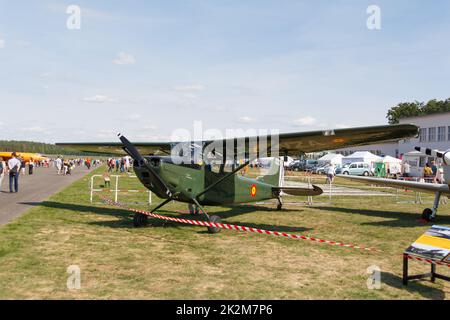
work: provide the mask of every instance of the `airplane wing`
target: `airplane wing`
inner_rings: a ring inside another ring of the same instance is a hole
[[[369,177],[357,176],[341,175],[341,174],[336,176],[355,181],[363,182],[364,183],[378,185],[382,186],[397,187],[414,190],[425,192],[432,192],[434,193],[439,191],[443,193],[450,194],[450,190],[449,185],[445,184],[439,184],[420,182],[409,181],[392,179],[381,178]]]
[[[391,125],[342,129],[319,131],[284,133],[279,134],[278,139],[278,147],[280,155],[296,155],[303,153],[337,149],[349,146],[364,145],[405,138],[416,136],[418,131],[418,127],[411,124],[401,124],[399,125]],[[79,151],[100,154],[104,154],[124,155],[121,142],[113,142],[105,143],[97,142],[95,143],[56,143],[56,145],[69,149]],[[133,145],[143,154],[152,154],[163,153],[170,154],[171,148],[178,142],[133,142]],[[257,137],[248,137],[200,142],[205,146],[217,142],[225,147],[227,141],[244,139],[247,151],[251,140],[260,140],[262,136]],[[269,135],[267,141],[267,146],[269,150],[273,147],[273,141]]]

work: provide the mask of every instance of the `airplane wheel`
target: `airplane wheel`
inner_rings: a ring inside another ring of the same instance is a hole
[[[277,206],[277,210],[281,210],[282,208],[282,203],[278,203]]]
[[[422,219],[423,219],[429,222],[432,220],[432,210],[430,208],[426,208],[425,210],[424,208],[422,215]]]
[[[135,213],[133,219],[133,223],[134,227],[141,227],[147,225],[148,221],[148,216],[143,214]]]
[[[191,214],[196,215],[194,214],[199,214],[199,210],[197,206],[193,204],[189,204],[188,207],[190,215]]]
[[[221,230],[221,228],[212,227],[208,227],[208,232],[212,234],[219,233]],[[219,223],[221,223],[221,220],[219,216],[214,215],[210,217],[210,222]]]

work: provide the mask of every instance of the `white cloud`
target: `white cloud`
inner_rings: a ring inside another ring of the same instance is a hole
[[[315,124],[316,123],[316,119],[310,116],[306,116],[306,117],[299,118],[295,120],[294,121],[295,124],[301,126],[310,126]]]
[[[48,130],[39,126],[34,126],[30,127],[26,127],[21,129],[22,131],[32,133],[49,133]]]
[[[157,126],[152,124],[150,124],[143,126],[143,128],[141,129],[146,130],[154,130],[158,128]]]
[[[238,118],[238,122],[243,123],[249,123],[254,122],[254,119],[247,116],[243,116]]]
[[[140,114],[130,114],[129,116],[128,114],[125,118],[125,119],[130,120],[138,120],[142,117],[141,116]]]
[[[117,57],[117,58],[113,60],[114,65],[115,64],[122,65],[126,65],[135,64],[136,62],[134,56],[128,53],[122,52],[120,52]]]
[[[90,103],[102,103],[115,102],[116,100],[117,99],[110,98],[104,95],[93,95],[95,96],[87,97],[83,98],[82,101]]]
[[[345,124],[336,124],[335,127],[339,129],[342,129],[349,128],[352,126]]]
[[[98,131],[97,132],[96,137],[101,138],[106,138],[111,139],[116,137],[118,133],[113,130],[100,130]]]
[[[32,44],[30,42],[23,40],[18,40],[20,41],[16,41],[15,44],[16,46],[21,47],[28,47]]]
[[[183,85],[177,86],[174,88],[176,91],[185,92],[198,92],[203,91],[207,88],[203,85],[199,84],[190,84],[188,85]]]
[[[0,39],[0,49],[5,47],[5,40],[4,39]]]

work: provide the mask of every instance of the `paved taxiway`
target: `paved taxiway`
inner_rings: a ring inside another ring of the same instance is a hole
[[[0,225],[7,223],[19,216],[33,206],[26,203],[34,203],[43,201],[53,194],[59,191],[85,175],[90,171],[85,166],[77,167],[72,171],[72,175],[64,176],[58,176],[55,168],[36,168],[33,175],[20,175],[19,180],[19,193],[9,193],[9,176],[5,175],[1,188],[0,197]]]

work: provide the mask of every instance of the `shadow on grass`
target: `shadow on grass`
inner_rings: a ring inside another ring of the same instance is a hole
[[[128,228],[132,227],[132,221],[133,213],[124,209],[116,208],[94,206],[48,201],[41,202],[24,202],[21,204],[56,209],[69,210],[84,213],[91,213],[101,215],[107,215],[121,218],[120,220],[98,221],[89,222],[88,224],[104,226],[112,228]],[[303,232],[311,230],[311,228],[296,227],[251,223],[246,223],[245,226],[261,229],[267,229],[282,232]],[[225,211],[217,211],[212,214],[218,215],[222,218],[229,218],[238,215],[252,212],[259,209],[258,207],[250,206],[235,206]],[[149,218],[149,226],[156,227],[175,228],[186,227],[189,225]],[[164,210],[159,210],[156,212],[160,214],[164,213],[167,217],[175,217],[184,219],[201,220],[205,219],[204,215],[176,214],[172,211]],[[229,224],[240,224],[238,221],[225,221]]]
[[[374,217],[379,217],[388,219],[392,219],[387,221],[367,222],[362,225],[384,226],[395,227],[416,227],[424,222],[418,221],[422,216],[418,213],[412,213],[404,212],[388,211],[365,209],[345,208],[341,207],[323,206],[312,206],[311,209],[316,209],[337,212],[343,213],[364,215]],[[440,223],[446,224],[450,224],[450,216],[438,216],[437,218]]]
[[[404,286],[402,282],[402,278],[394,274],[386,272],[381,272],[381,282],[384,284],[394,288],[399,289],[405,290],[412,293],[417,293],[426,299],[441,300],[445,299],[445,293],[441,290],[422,284],[428,280],[412,280],[408,282],[408,286]]]

